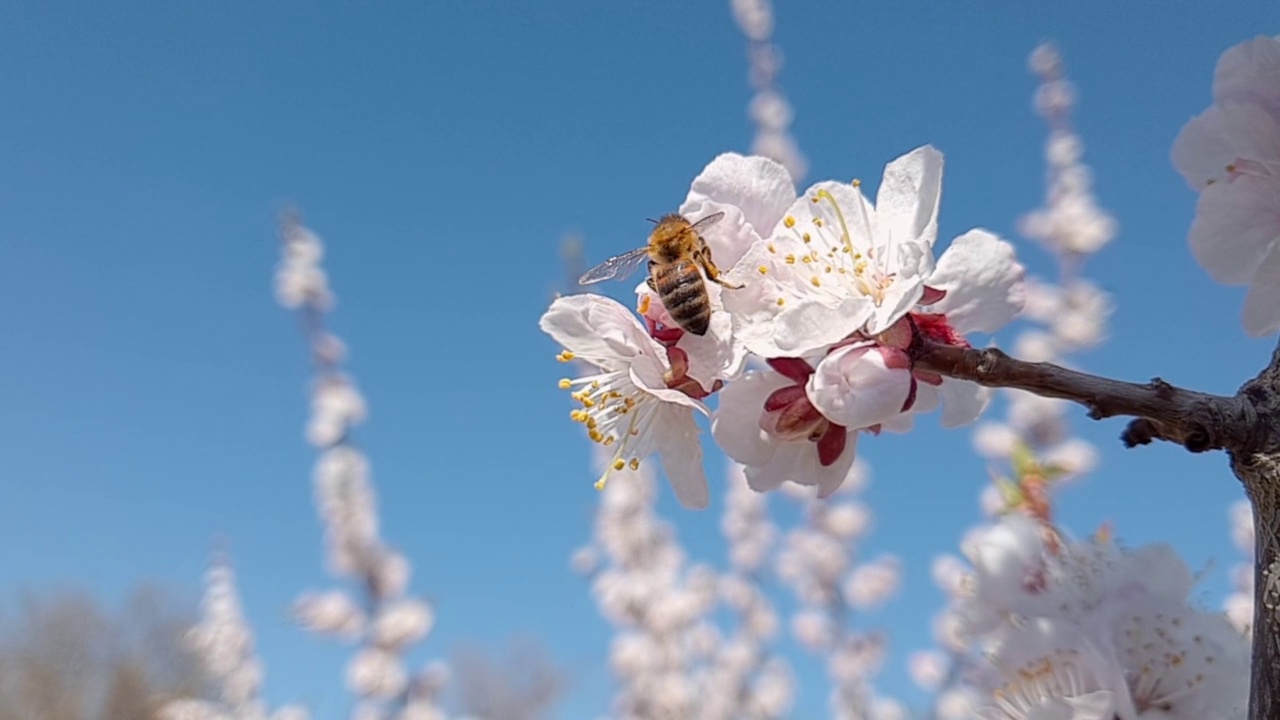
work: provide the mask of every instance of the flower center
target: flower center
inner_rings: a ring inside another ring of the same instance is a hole
[[[580,388],[571,392],[571,397],[582,406],[570,412],[571,419],[584,425],[591,440],[605,447],[616,447],[605,470],[595,484],[595,488],[602,491],[611,473],[628,467],[633,471],[639,468],[640,458],[629,450],[645,428],[654,398],[635,386],[626,372],[614,371],[577,379],[561,379],[558,385],[563,389]]]

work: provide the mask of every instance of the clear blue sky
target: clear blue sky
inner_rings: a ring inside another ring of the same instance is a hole
[[[692,177],[719,151],[747,149],[745,45],[724,2],[569,3],[556,0],[360,3],[263,2],[60,4],[13,0],[0,7],[0,429],[4,457],[0,509],[0,595],[74,582],[114,599],[138,580],[155,579],[194,594],[213,538],[226,537],[259,638],[272,698],[313,703],[319,717],[339,717],[342,649],[292,629],[283,611],[299,590],[326,584],[310,485],[311,451],[303,442],[308,364],[293,319],[272,301],[275,211],[295,202],[328,245],[327,265],[341,304],[332,324],[353,350],[351,366],[373,409],[360,438],[372,457],[386,535],[415,559],[415,588],[437,602],[439,623],[424,656],[472,641],[499,648],[511,637],[536,636],[575,674],[564,717],[585,718],[606,708],[610,681],[602,666],[610,633],[566,558],[588,536],[595,497],[579,427],[567,421],[553,346],[535,324],[561,274],[557,245],[568,231],[584,233],[590,260],[639,244],[650,216],[678,205]],[[1273,340],[1246,340],[1237,321],[1243,290],[1215,286],[1193,262],[1184,242],[1195,199],[1169,164],[1168,149],[1182,122],[1208,104],[1212,66],[1223,49],[1252,35],[1280,33],[1280,11],[1272,0],[1214,4],[1187,0],[1039,3],[964,0],[854,3],[827,0],[779,7],[777,39],[788,59],[781,79],[797,110],[795,132],[817,178],[877,178],[884,162],[927,141],[947,154],[940,228],[945,239],[978,224],[1012,236],[1016,217],[1041,201],[1043,127],[1031,110],[1027,54],[1043,37],[1056,38],[1083,97],[1076,114],[1102,204],[1117,214],[1123,233],[1089,268],[1118,301],[1111,342],[1081,362],[1093,371],[1139,381],[1158,374],[1173,382],[1227,394],[1264,364]],[[891,629],[896,651],[881,687],[904,692],[904,651],[929,644],[928,620],[941,601],[928,580],[928,561],[975,521],[985,465],[969,451],[969,430],[941,432],[931,420],[912,435],[866,440],[859,447],[876,471],[868,497],[879,523],[866,549],[899,552],[908,573],[901,601],[869,622]],[[1104,449],[1102,471],[1061,498],[1064,521],[1082,533],[1109,519],[1128,544],[1171,539],[1196,568],[1212,561],[1203,597],[1217,604],[1233,561],[1225,508],[1241,494],[1221,455],[1190,456],[1169,446],[1123,451],[1115,440],[1123,422],[1089,423],[1076,413],[1077,426]],[[662,503],[693,550],[719,559],[719,488],[709,513],[680,512],[667,491]],[[825,716],[825,693],[806,680],[797,717]],[[1036,273],[1050,269],[1039,248],[1025,247],[1024,260]]]

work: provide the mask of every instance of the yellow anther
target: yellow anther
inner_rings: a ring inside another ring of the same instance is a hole
[[[572,385],[571,379],[565,378],[560,379],[558,385],[560,389],[569,389]]]
[[[632,471],[638,470],[640,463],[639,458],[633,458],[629,461],[628,465]]]
[[[784,299],[780,297],[780,298],[777,299],[776,303],[779,307],[784,305]]]
[[[796,260],[794,254],[788,254],[785,258],[785,262],[788,264],[794,264]]]
[[[602,443],[604,440],[604,436],[597,430],[593,429],[589,429],[589,437],[593,442]]]
[[[586,397],[580,398],[580,401],[584,407],[589,408],[595,407],[596,403],[593,399]]]
[[[768,243],[766,247],[767,247],[767,249],[770,253],[774,253],[776,252],[776,248],[774,244],[772,243]]]
[[[814,221],[815,226],[819,227],[823,227],[823,222],[822,218],[815,218]]]
[[[639,314],[644,315],[648,313],[651,303],[651,296],[647,295],[642,295],[637,309]]]
[[[825,267],[825,272],[829,273],[832,272],[832,266],[829,266],[829,265]]]
[[[590,383],[590,387],[594,390],[594,389],[598,389],[600,388],[600,384],[598,380],[594,380]]]
[[[601,477],[603,478],[598,479],[594,484],[595,489],[599,491],[604,491],[606,484],[606,477]]]
[[[613,462],[612,466],[615,471],[619,471],[623,469],[626,464],[623,460],[619,458]]]
[[[557,360],[561,362],[567,362],[571,361],[576,358],[575,354],[567,350],[565,350],[556,356]]]
[[[860,187],[862,183],[860,179],[855,178],[851,181],[851,185],[856,188],[860,188]]]
[[[789,215],[784,218],[784,223],[785,227],[789,228],[793,228],[796,223],[795,217]]]
[[[810,243],[811,241],[811,235],[807,232],[806,232],[802,234],[802,238],[805,243]]]
[[[624,398],[624,403],[627,408],[631,408],[636,405],[636,401],[630,397]]]
[[[817,287],[821,285],[820,278],[816,275],[812,277],[810,281],[813,286]]]
[[[758,267],[758,272],[763,275],[767,274],[768,269],[766,266],[762,265]]]
[[[603,445],[608,446],[612,445],[616,441],[616,437],[611,435],[604,438]]]

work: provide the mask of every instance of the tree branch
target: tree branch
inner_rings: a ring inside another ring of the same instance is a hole
[[[970,348],[936,343],[918,332],[909,349],[915,369],[936,373],[945,377],[968,380],[984,386],[1022,389],[1043,396],[1071,400],[1084,406],[1092,419],[1101,419],[1116,416],[1130,416],[1135,418],[1120,436],[1127,447],[1163,440],[1178,443],[1193,453],[1221,449],[1233,450],[1256,446],[1257,415],[1252,405],[1240,396],[1224,397],[1178,388],[1157,377],[1145,384],[1130,383],[1092,375],[1051,364],[1026,362],[1013,358],[994,348]]]
[[[1249,720],[1280,719],[1280,346],[1274,351],[1269,365],[1255,378],[1245,383],[1233,398],[1180,389],[1158,378],[1142,385],[1099,377],[1045,363],[1019,361],[994,348],[979,349],[940,344],[917,332],[909,348],[914,368],[991,387],[1017,388],[1043,396],[1070,400],[1085,406],[1093,419],[1117,416],[1134,417],[1120,438],[1129,447],[1157,440],[1177,442],[1193,453],[1223,448],[1229,455],[1232,470],[1244,486],[1252,506],[1255,525],[1255,589]]]

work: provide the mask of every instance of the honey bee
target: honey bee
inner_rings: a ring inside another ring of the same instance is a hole
[[[702,337],[707,332],[711,314],[710,301],[700,268],[709,280],[729,289],[739,289],[744,286],[726,281],[712,260],[710,249],[699,233],[721,220],[726,213],[717,212],[692,223],[679,214],[668,214],[656,221],[646,246],[612,257],[585,273],[579,280],[579,285],[587,285],[614,278],[627,278],[647,257],[649,276],[647,284],[659,297],[674,321],[685,331]]]

